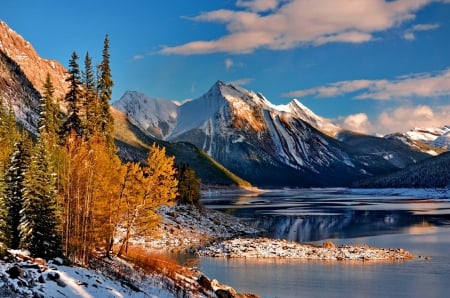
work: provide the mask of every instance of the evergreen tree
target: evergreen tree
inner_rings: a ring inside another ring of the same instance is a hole
[[[188,204],[197,205],[200,198],[200,184],[201,180],[195,176],[195,171],[191,168],[190,168],[185,164],[181,164],[178,168],[178,178],[179,182],[178,187],[178,194],[177,201],[182,204]]]
[[[109,102],[112,97],[112,88],[114,84],[112,78],[110,66],[109,41],[108,35],[105,36],[104,42],[104,46],[102,54],[102,61],[99,67],[100,72],[100,76],[98,82],[98,94],[99,98],[100,118],[100,131],[105,137],[109,146],[114,149],[114,139],[113,137],[114,121],[110,111],[110,106]]]
[[[0,254],[3,253],[10,241],[11,230],[9,226],[10,220],[9,222],[6,198],[6,193],[7,185],[5,180],[5,176],[9,161],[19,137],[19,133],[16,125],[14,112],[11,106],[6,104],[0,96],[0,174]]]
[[[65,80],[69,82],[69,90],[65,96],[65,100],[68,106],[68,116],[64,124],[62,131],[63,137],[67,136],[71,130],[74,130],[77,134],[81,136],[83,132],[81,116],[82,98],[81,80],[80,69],[77,61],[79,57],[76,52],[73,52],[71,58],[69,62],[69,77]]]
[[[42,110],[39,121],[39,128],[40,134],[46,133],[46,140],[51,143],[47,144],[52,147],[56,145],[60,125],[59,120],[59,108],[55,100],[54,95],[54,87],[49,73],[48,72],[46,78],[43,88],[44,86],[43,96],[41,100],[42,102]]]
[[[19,226],[20,236],[20,247],[28,250],[32,256],[41,257],[47,259],[61,256],[62,252],[61,227],[57,202],[56,197],[56,178],[52,164],[51,156],[47,148],[44,135],[41,134],[37,143],[34,148],[33,153],[30,160],[30,164],[24,176],[23,187],[23,199]]]
[[[15,144],[15,150],[12,154],[8,168],[5,174],[5,190],[4,192],[6,209],[8,213],[6,223],[10,232],[7,243],[9,247],[15,249],[19,247],[20,241],[19,225],[20,221],[20,215],[23,205],[24,178],[30,162],[31,144],[31,140],[24,136],[22,140]]]
[[[84,63],[85,67],[83,74],[84,95],[85,101],[85,123],[86,133],[91,136],[97,131],[99,130],[99,117],[100,113],[96,89],[96,81],[92,66],[92,60],[88,52],[86,54]]]
[[[9,163],[10,156],[14,149],[14,145],[17,141],[19,137],[19,132],[16,125],[15,116],[13,109],[11,105],[4,102],[2,97],[0,97],[0,154],[0,175],[3,176],[6,165]]]

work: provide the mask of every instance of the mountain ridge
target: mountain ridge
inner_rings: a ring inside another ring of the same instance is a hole
[[[264,186],[326,186],[339,186],[346,185],[352,181],[394,170],[427,157],[425,154],[411,150],[409,146],[401,142],[374,137],[369,140],[373,143],[387,145],[386,152],[352,148],[352,144],[358,136],[348,134],[345,141],[335,137],[342,130],[328,120],[318,116],[296,99],[285,105],[274,105],[260,93],[256,93],[218,80],[207,92],[198,98],[178,106],[176,122],[172,129],[163,140],[174,142],[191,142],[235,173],[257,185]],[[126,100],[126,96],[115,103],[116,107]],[[272,176],[263,173],[268,171]],[[128,110],[129,115],[134,114]],[[148,118],[155,117],[151,114]],[[134,107],[139,106],[135,102]]]
[[[42,93],[45,80],[48,72],[50,74],[55,90],[55,98],[64,98],[66,92],[68,88],[68,83],[65,81],[66,77],[66,71],[63,65],[59,61],[42,58],[33,47],[31,43],[27,41],[19,34],[12,29],[4,22],[0,19],[0,50],[7,56],[18,64],[26,76],[37,90]]]

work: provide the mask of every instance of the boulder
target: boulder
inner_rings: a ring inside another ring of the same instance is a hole
[[[197,282],[198,280],[199,285],[203,288],[208,291],[212,291],[213,290],[211,282],[208,277],[202,275],[198,278]]]
[[[322,246],[323,248],[332,249],[336,248],[335,244],[333,242],[329,241],[325,242],[324,242]]]
[[[24,271],[17,265],[15,265],[13,266],[7,270],[7,272],[9,275],[9,277],[13,279],[22,278],[24,277]]]

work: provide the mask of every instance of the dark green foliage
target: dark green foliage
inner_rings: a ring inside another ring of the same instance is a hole
[[[182,204],[188,204],[197,205],[201,195],[200,192],[200,184],[201,180],[196,177],[194,169],[189,168],[186,164],[182,164],[178,166],[178,192],[177,201]]]
[[[99,107],[100,113],[100,131],[106,138],[108,144],[112,147],[114,147],[113,131],[114,127],[114,120],[111,114],[109,101],[111,100],[112,96],[112,88],[114,84],[112,80],[110,65],[109,42],[108,34],[105,36],[104,42],[104,46],[102,56],[102,61],[99,67],[100,73],[98,84]]]
[[[23,185],[23,199],[19,226],[20,236],[20,247],[28,250],[32,256],[41,257],[47,259],[61,256],[62,249],[61,244],[61,225],[59,219],[58,209],[56,195],[56,177],[51,160],[51,156],[46,147],[45,141],[42,134],[34,148],[33,153],[30,160],[30,164],[25,174]]]
[[[85,69],[83,73],[84,98],[85,118],[85,122],[84,126],[86,129],[86,135],[91,136],[99,129],[100,125],[100,112],[98,100],[97,91],[96,81],[92,66],[92,62],[91,58],[88,53],[86,53],[85,60]]]
[[[11,106],[6,104],[0,96],[0,174],[0,255],[10,241],[10,232],[6,196],[7,184],[5,180],[5,174],[9,164],[11,155],[14,150],[19,134],[16,125],[14,112]]]
[[[51,146],[56,145],[57,142],[60,124],[60,119],[59,117],[60,111],[56,101],[54,97],[54,87],[51,79],[50,74],[47,74],[46,80],[44,86],[44,90],[42,100],[42,111],[39,120],[39,134],[46,134],[47,140]]]
[[[23,196],[25,173],[28,169],[30,163],[31,141],[24,137],[24,139],[15,144],[15,150],[12,155],[7,169],[5,173],[5,190],[4,192],[6,209],[8,214],[6,223],[9,236],[6,243],[7,243],[9,247],[14,249],[18,248],[20,243],[19,224],[21,215],[20,215],[23,205]]]
[[[391,174],[376,177],[354,183],[353,187],[364,187],[387,188],[446,188],[450,187],[450,152],[446,152],[436,157],[430,158]]]
[[[69,64],[69,77],[66,79],[69,83],[69,90],[65,97],[68,107],[68,117],[63,125],[62,131],[63,137],[67,136],[70,131],[73,130],[79,135],[82,135],[83,131],[82,126],[81,114],[82,100],[81,102],[82,94],[80,73],[80,69],[77,61],[79,57],[76,52],[73,52]]]

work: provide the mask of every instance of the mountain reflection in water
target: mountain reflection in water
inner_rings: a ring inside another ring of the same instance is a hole
[[[208,208],[217,209],[246,219],[254,225],[268,230],[267,236],[305,242],[315,242],[319,245],[328,238],[336,244],[365,244],[376,247],[395,248],[403,248],[418,256],[431,256],[428,260],[419,258],[406,262],[373,263],[369,262],[354,263],[350,262],[321,262],[297,260],[281,260],[201,258],[200,269],[208,275],[234,287],[241,292],[249,292],[258,294],[263,298],[281,297],[285,298],[310,297],[386,297],[390,298],[429,297],[445,298],[449,296],[448,276],[450,275],[450,199],[427,199],[420,195],[408,197],[392,196],[381,194],[361,195],[351,190],[339,189],[321,189],[319,190],[292,190],[272,191],[255,195],[220,194],[202,198],[202,203]]]
[[[331,239],[353,238],[396,233],[408,233],[414,229],[444,225],[448,225],[450,221],[450,202],[446,200],[421,199],[395,196],[365,196],[348,194],[345,190],[292,190],[274,191],[260,194],[256,196],[240,196],[236,195],[220,196],[211,196],[203,198],[202,202],[206,207],[223,211],[246,219],[254,226],[266,230],[265,236],[300,242],[307,242]]]

